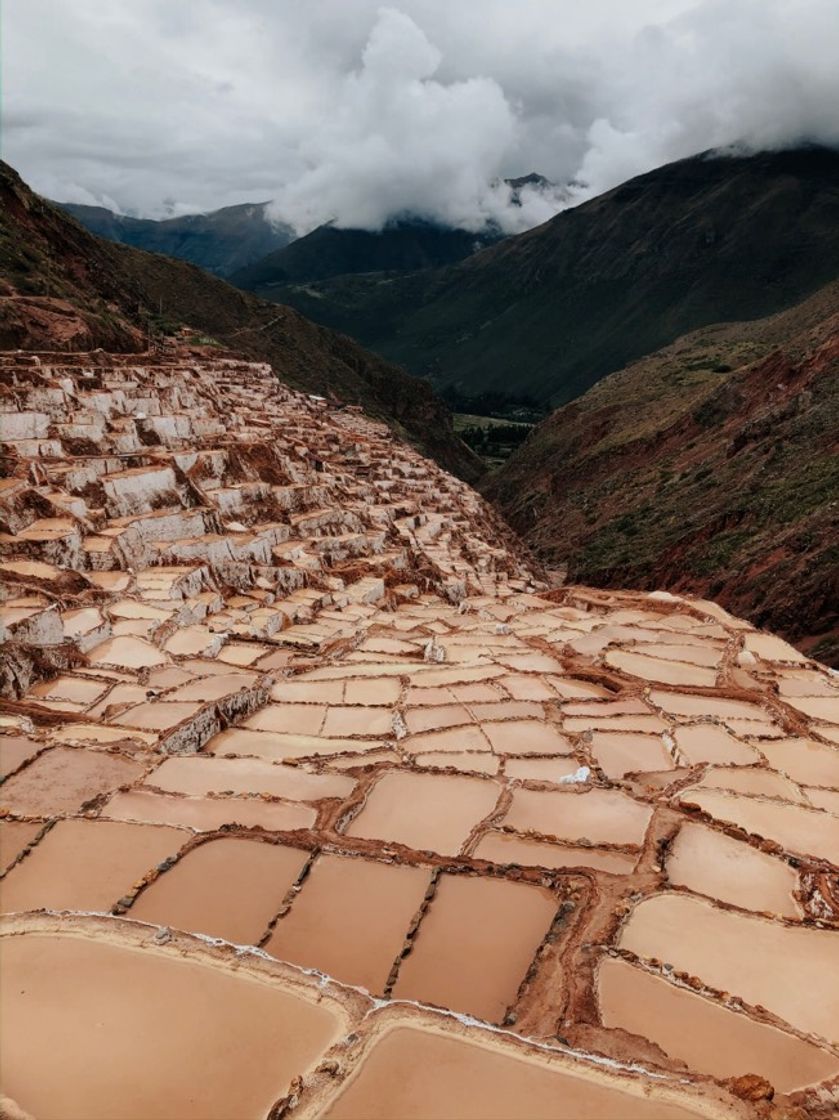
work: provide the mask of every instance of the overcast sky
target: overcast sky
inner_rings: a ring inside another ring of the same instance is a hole
[[[276,199],[275,213],[304,230],[324,220],[375,228],[399,211],[411,211],[473,229],[492,216],[511,229],[542,222],[560,202],[530,197],[519,211],[492,181],[536,170],[558,182],[579,181],[575,201],[677,157],[736,142],[767,148],[807,139],[839,144],[839,0],[397,0],[385,7],[377,0],[7,0],[3,5],[2,155],[41,193],[62,201],[90,202],[149,217],[204,210],[243,201]]]

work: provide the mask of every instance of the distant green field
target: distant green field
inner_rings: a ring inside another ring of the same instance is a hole
[[[481,457],[488,469],[492,470],[496,469],[522,444],[534,426],[526,422],[468,413],[454,413],[454,432]]]
[[[515,427],[528,428],[533,426],[525,422],[497,418],[488,416],[460,413],[454,413],[454,431],[459,432],[470,427],[477,427],[487,429],[498,427]]]

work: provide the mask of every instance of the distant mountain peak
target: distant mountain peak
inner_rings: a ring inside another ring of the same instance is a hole
[[[104,207],[56,202],[57,206],[68,212],[90,231],[109,240],[188,261],[224,278],[292,241],[296,236],[291,227],[270,219],[267,213],[268,202],[234,204],[212,211],[159,219],[137,218],[117,213]]]

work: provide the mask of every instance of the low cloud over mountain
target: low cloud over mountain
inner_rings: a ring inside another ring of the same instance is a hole
[[[313,0],[296,6],[261,0],[200,0],[177,6],[158,0],[79,0],[70,7],[57,0],[29,0],[6,11],[5,154],[45,195],[157,217],[274,197],[276,215],[303,233],[325,221],[372,230],[405,212],[468,229],[480,229],[489,218],[511,233],[539,223],[564,206],[594,195],[639,172],[710,147],[772,148],[806,140],[839,144],[839,78],[834,55],[839,19],[836,0],[592,0],[584,6],[552,0],[487,0],[458,4],[436,0],[405,0],[381,9],[376,0]],[[504,179],[534,169],[572,190],[523,189],[517,206]]]

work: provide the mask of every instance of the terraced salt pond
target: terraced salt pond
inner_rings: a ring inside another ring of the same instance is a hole
[[[732,764],[747,765],[761,761],[760,757],[754,748],[740,741],[725,729],[712,724],[701,723],[682,726],[677,728],[674,733],[675,742],[683,759],[690,765],[696,765],[703,762],[722,764]]]
[[[780,1092],[790,1092],[839,1074],[839,1058],[769,1024],[756,1022],[744,1015],[720,1006],[684,987],[678,986],[619,959],[605,958],[598,967],[598,988],[603,1022],[608,1026],[622,1028],[654,1041],[669,1054],[686,1062],[693,1068],[720,1078],[738,1076],[744,1068],[766,1079]]]
[[[5,872],[11,865],[22,851],[37,837],[43,828],[43,824],[23,821],[13,821],[1,820],[0,825],[0,873]]]
[[[271,831],[287,831],[311,827],[317,819],[317,812],[308,805],[265,800],[261,798],[227,797],[196,797],[159,794],[142,790],[129,790],[114,795],[103,807],[101,816],[109,819],[161,824],[178,825],[200,831],[214,831],[226,825],[261,828]]]
[[[712,988],[738,995],[752,1005],[762,1005],[799,1030],[813,1033],[836,1043],[839,1039],[839,931],[798,928],[723,909],[701,899],[675,894],[663,894],[636,904],[621,932],[618,945],[643,957],[658,959],[699,978]]]
[[[609,778],[620,778],[633,771],[656,771],[673,769],[673,763],[669,752],[660,737],[636,733],[595,731],[592,735],[592,753],[601,770]]]
[[[417,1000],[465,1012],[492,1022],[501,1022],[506,1009],[514,1000],[537,949],[551,925],[558,905],[556,898],[545,888],[501,880],[443,875],[409,954],[402,962],[393,994],[397,998]]]
[[[716,790],[691,789],[680,795],[682,800],[698,806],[717,820],[731,822],[750,832],[776,842],[789,851],[801,853],[808,852],[829,861],[836,861],[839,856],[839,818],[827,812],[754,797],[740,796]]]
[[[399,1025],[379,1035],[360,1070],[346,1083],[322,1115],[325,1120],[447,1120],[505,1120],[520,1115],[525,1100],[528,1120],[671,1120],[694,1120],[699,1117],[726,1114],[677,1103],[665,1093],[641,1096],[617,1084],[598,1084],[582,1071],[543,1064],[484,1041],[470,1041],[441,1032]]]
[[[401,950],[413,918],[418,912],[430,883],[430,870],[325,854],[316,860],[288,913],[279,920],[266,947],[267,951],[282,959],[325,972],[346,983],[363,987],[375,995],[383,995],[392,968]]]
[[[30,934],[2,939],[0,998],[0,1074],[5,1092],[36,1116],[67,1120],[135,1120],[139,1116],[161,1120],[174,1116],[188,1120],[260,1120],[286,1091],[292,1078],[347,1028],[339,1006],[287,988],[158,951],[152,945],[112,944],[103,939]]]
[[[222,938],[237,944],[258,944],[278,910],[285,894],[294,883],[309,858],[309,852],[265,842],[231,837],[210,840],[187,852],[175,866],[164,872],[142,892],[129,911],[132,918]]]
[[[28,767],[4,781],[0,794],[0,805],[5,809],[28,815],[74,812],[83,804],[115,786],[132,782],[144,774],[145,765],[117,755],[100,752],[78,750],[67,747],[56,747],[38,756]]]
[[[179,757],[167,759],[149,775],[146,784],[162,791],[195,795],[203,795],[212,793],[251,794],[267,794],[297,800],[317,800],[324,798],[347,796],[354,787],[354,780],[340,775],[314,774],[295,767],[275,765],[259,760],[242,758],[226,759],[210,759],[202,757]]]
[[[430,850],[446,855],[455,855],[460,851],[472,830],[495,806],[501,789],[494,781],[469,778],[393,772],[382,777],[371,790],[361,811],[350,823],[347,832],[349,836],[391,840],[421,850]]]
[[[798,875],[787,863],[728,836],[699,824],[687,822],[681,828],[666,857],[666,870],[670,882],[738,907],[777,914],[790,919],[801,918],[801,912],[792,895],[798,885]]]
[[[519,831],[532,831],[570,841],[578,841],[583,838],[593,842],[627,845],[641,845],[651,816],[651,809],[619,791],[598,789],[581,792],[547,792],[525,789],[515,789],[512,795],[512,804],[504,819],[504,824]]]
[[[13,477],[0,485],[3,650],[0,725],[0,947],[2,1024],[3,1090],[33,1117],[152,1120],[383,1118],[597,1120],[699,1117],[708,1120],[827,1120],[839,1053],[827,1041],[839,1019],[839,712],[834,674],[711,603],[677,595],[549,586],[480,497],[357,411],[287,391],[268,367],[167,349],[152,355],[0,355],[0,434]],[[96,416],[95,455],[61,442]]]
[[[637,857],[620,852],[606,851],[590,847],[576,847],[569,845],[543,843],[508,833],[500,832],[489,832],[482,838],[473,852],[474,857],[488,860],[501,864],[516,864],[546,868],[585,867],[620,875],[630,874],[636,865]]]
[[[103,821],[68,820],[57,822],[25,859],[16,865],[0,883],[0,909],[5,913],[43,908],[100,911],[108,911],[139,880],[163,860],[176,854],[188,839],[188,834],[175,828]]]

